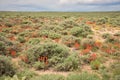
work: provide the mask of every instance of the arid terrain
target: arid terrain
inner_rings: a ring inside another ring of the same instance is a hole
[[[0,80],[120,80],[120,12],[86,12],[82,13],[78,12],[0,12]]]

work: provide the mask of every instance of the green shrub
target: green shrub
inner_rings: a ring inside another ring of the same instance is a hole
[[[37,70],[45,69],[45,63],[43,62],[38,61],[34,63],[33,67]]]
[[[119,17],[115,18],[116,17],[112,18],[111,18],[109,22],[113,27],[115,27],[120,26],[120,22]]]
[[[28,56],[29,63],[33,63],[38,60],[39,57],[44,56],[48,57],[48,59],[50,59],[54,57],[55,56],[59,57],[57,58],[63,58],[58,62],[62,62],[64,60],[61,60],[67,57],[69,53],[68,48],[62,45],[54,43],[49,43],[51,42],[39,45],[34,46],[31,48],[26,52]],[[50,64],[51,62],[48,64],[51,65],[53,64]]]
[[[48,37],[49,33],[50,32],[46,30],[42,30],[39,34],[41,36],[43,36]]]
[[[75,27],[71,29],[71,33],[73,36],[80,37],[87,37],[87,35],[92,33],[92,29],[91,31],[90,27],[86,26],[81,26],[83,27]]]
[[[15,69],[10,61],[11,61],[8,57],[2,56],[0,56],[0,76],[6,75],[7,76],[12,76],[16,73],[16,69]]]
[[[65,80],[64,76],[55,74],[46,74],[44,75],[43,75],[31,78],[30,80]]]
[[[120,78],[120,62],[115,62],[108,67],[110,68],[107,68],[101,71],[100,73],[102,74],[103,80],[119,80]]]
[[[12,28],[4,28],[3,27],[2,32],[9,33],[12,31]]]
[[[77,26],[79,25],[72,20],[66,20],[68,21],[64,21],[64,22],[60,24],[64,29],[71,28],[75,26]]]
[[[82,61],[82,64],[85,64],[83,63],[88,64],[90,62],[89,57],[89,55],[85,55],[80,57]]]
[[[24,32],[20,32],[18,35],[18,36],[23,37],[30,37],[31,36],[29,31],[22,31]]]
[[[16,73],[18,74],[16,74],[20,80],[21,79],[24,77],[25,77],[25,80],[29,80],[33,77],[37,75],[37,74],[30,70],[26,68],[27,69],[25,69],[21,71],[19,70],[20,71]]]
[[[4,32],[0,32],[0,36],[6,36],[6,33]]]
[[[25,62],[21,60],[19,61],[18,62],[19,67],[26,68],[30,68],[31,66],[25,63]]]
[[[6,55],[6,47],[4,42],[0,41],[0,54]]]
[[[11,52],[7,49],[14,47],[14,44],[8,40],[4,37],[2,36],[0,36],[0,54],[5,55],[7,55]]]
[[[0,36],[0,41],[4,42],[6,46],[10,46],[14,44],[13,43],[5,37],[4,36]]]
[[[111,70],[114,76],[120,75],[120,62],[117,62],[111,65]]]
[[[80,73],[77,73],[68,75],[67,79],[65,80],[101,80],[98,76],[94,74],[91,74],[84,72]]]
[[[111,73],[106,69],[102,70],[100,70],[100,73],[102,77],[102,80],[110,80],[111,76]]]
[[[69,35],[62,37],[62,44],[63,42],[66,46],[71,47],[74,45],[76,38],[77,37],[71,36],[67,36]]]
[[[18,40],[20,43],[24,43],[26,41],[24,37],[19,36],[18,39]]]
[[[43,24],[37,23],[31,26],[31,27],[35,29],[39,29],[43,26],[41,25]]]
[[[63,35],[69,35],[69,31],[67,30],[62,30],[61,33]]]
[[[7,78],[11,78],[8,76],[2,75],[4,76],[0,76],[0,80],[5,80]]]
[[[92,60],[90,64],[92,69],[98,70],[100,68],[101,62],[98,60],[94,60],[93,62]]]
[[[28,20],[24,20],[24,22],[23,20],[21,24],[31,24],[32,22]]]
[[[99,47],[95,46],[95,40],[93,39],[85,39],[81,41],[82,48],[85,49],[89,46],[90,46],[92,51],[96,51]]]
[[[80,65],[80,61],[77,53],[73,53],[65,59],[63,63],[59,64],[56,66],[56,70],[61,71],[72,71],[78,69]]]
[[[54,65],[58,64],[65,58],[61,58],[57,56],[53,56],[50,60],[49,58],[49,65],[52,67],[54,67]]]
[[[52,33],[48,36],[52,39],[58,39],[62,36],[61,35],[56,33]]]
[[[120,31],[116,33],[113,35],[116,36],[120,37]]]
[[[53,28],[53,31],[57,32],[61,32],[65,29],[61,28],[63,27],[57,26]]]
[[[108,18],[106,17],[102,18],[101,18],[97,20],[96,24],[100,25],[104,24],[108,22]]]
[[[5,23],[5,26],[10,27],[14,26],[13,25],[12,23],[7,23],[9,22]]]
[[[108,33],[104,33],[102,36],[102,38],[106,39],[110,37],[112,35]]]
[[[88,35],[87,38],[89,39],[93,39],[93,35]]]
[[[15,75],[11,78],[12,77],[7,77],[3,80],[26,80],[26,77],[22,77],[21,79],[17,77],[19,76]]]
[[[110,43],[114,43],[112,44],[116,43],[120,43],[120,40],[112,36],[108,38],[107,38],[105,42]]]
[[[38,38],[32,38],[28,40],[27,44],[32,45],[36,45],[40,43],[40,39]]]
[[[116,75],[113,79],[114,80],[120,80],[120,75]]]

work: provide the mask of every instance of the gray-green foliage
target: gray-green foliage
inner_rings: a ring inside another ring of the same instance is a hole
[[[10,61],[12,60],[8,57],[4,56],[0,56],[0,76],[6,75],[7,76],[13,76],[16,72],[15,66],[14,68],[13,65]]]
[[[48,60],[54,58],[54,56],[57,56],[57,59],[61,58],[59,61],[60,63],[67,57],[69,53],[69,49],[65,46],[55,43],[49,43],[51,42],[43,44],[42,44],[34,46],[27,51],[26,51],[28,56],[29,62],[30,63],[35,63],[33,62],[37,61],[40,56],[44,56],[48,57]],[[48,65],[52,65],[52,62],[55,62],[53,61],[48,63],[50,64]]]
[[[45,65],[44,62],[40,62],[39,61],[35,62],[33,66],[36,70],[45,69]]]
[[[90,27],[88,26],[83,25],[79,27],[75,27],[71,29],[71,33],[73,36],[80,37],[86,37],[87,35],[92,33],[92,31]]]
[[[0,54],[5,55],[9,53],[8,48],[12,47],[13,45],[14,44],[5,38],[6,37],[0,36]]]
[[[30,80],[65,80],[64,76],[55,74],[45,74],[47,75],[43,75],[31,78]]]
[[[20,71],[19,70],[16,74],[20,80],[21,79],[22,79],[24,76],[25,80],[29,80],[33,77],[36,76],[36,73],[35,73],[29,69],[25,68],[24,70]]]
[[[20,79],[20,77],[19,79],[17,75],[15,75],[11,78],[12,77],[7,77],[3,80],[26,80],[26,77],[25,76]]]
[[[68,75],[67,79],[65,80],[101,80],[98,76],[94,74],[91,74],[84,72],[80,73],[76,74],[78,73]]]
[[[32,39],[28,40],[27,44],[30,45],[35,45],[40,43],[40,39],[38,38],[30,38]]]
[[[78,69],[81,63],[80,64],[80,59],[77,53],[73,53],[65,59],[63,63],[59,64],[56,66],[56,70],[61,71],[72,71]]]

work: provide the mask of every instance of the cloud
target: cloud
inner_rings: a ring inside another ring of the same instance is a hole
[[[104,4],[115,3],[120,2],[120,0],[60,0],[60,4]]]
[[[120,0],[103,0],[105,1],[101,0],[0,0],[0,11],[106,11],[104,10],[109,11],[120,11],[119,6],[120,8]]]
[[[20,10],[25,11],[29,11],[31,9],[33,11],[47,11],[52,9],[53,10],[56,8],[57,4],[58,1],[56,0],[48,1],[50,0],[0,0],[0,9],[1,11],[8,10],[12,11],[10,10],[14,11],[12,10],[16,11],[14,10],[19,11]]]

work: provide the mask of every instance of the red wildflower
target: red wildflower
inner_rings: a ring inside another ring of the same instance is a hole
[[[76,42],[74,45],[74,46],[77,50],[80,46],[80,44]]]
[[[94,54],[91,54],[89,60],[91,61],[96,59],[97,57],[96,53],[92,53]]]
[[[14,57],[16,55],[16,51],[15,50],[11,50],[11,55]]]

